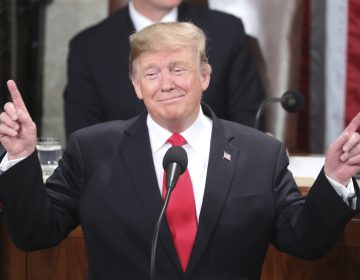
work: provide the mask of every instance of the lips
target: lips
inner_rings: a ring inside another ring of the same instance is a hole
[[[159,99],[158,98],[158,102],[165,103],[169,103],[176,102],[183,98],[186,95],[180,94],[182,95],[170,96],[163,97]]]

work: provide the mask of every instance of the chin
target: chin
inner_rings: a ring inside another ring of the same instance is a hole
[[[183,116],[179,113],[175,112],[170,112],[172,113],[168,113],[165,115],[165,119],[169,120],[170,121],[177,121],[182,118],[180,117]]]

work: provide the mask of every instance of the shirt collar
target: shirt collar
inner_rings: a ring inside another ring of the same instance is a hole
[[[201,150],[201,149],[205,140],[208,142],[210,138],[212,129],[212,122],[210,118],[206,117],[203,113],[202,109],[200,107],[199,115],[191,126],[184,131],[180,133],[186,140],[191,147],[196,150]],[[161,149],[168,139],[172,134],[171,132],[163,128],[154,121],[148,113],[147,118],[147,123],[149,134],[152,152],[156,152]]]
[[[132,2],[133,1],[129,1],[129,5],[128,3],[130,17],[132,20],[134,24],[135,30],[138,31],[150,25],[156,23],[152,21],[145,17],[136,10]],[[173,9],[160,20],[160,22],[173,22],[177,21],[178,15],[178,9],[179,8],[175,7]]]

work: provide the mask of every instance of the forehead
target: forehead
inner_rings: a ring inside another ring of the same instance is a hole
[[[135,61],[142,67],[148,67],[148,65],[166,65],[176,63],[183,63],[191,65],[195,63],[196,59],[195,58],[195,52],[189,47],[183,47],[183,48],[163,50],[159,51],[146,51],[140,54],[138,58]]]

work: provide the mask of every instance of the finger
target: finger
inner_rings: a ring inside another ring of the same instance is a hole
[[[346,164],[349,165],[355,166],[355,165],[359,167],[360,170],[360,154],[355,154],[357,155],[352,156],[347,159]]]
[[[4,106],[4,110],[9,117],[14,121],[16,121],[18,118],[15,106],[12,102],[7,102]]]
[[[348,159],[357,155],[360,155],[360,142],[359,142],[355,144],[351,149],[347,151],[343,151],[343,152],[340,157],[340,160],[343,161],[347,161]]]
[[[14,129],[18,130],[19,128],[19,126],[17,122],[11,119],[9,115],[5,112],[4,112],[0,114],[0,123],[1,123]]]
[[[16,84],[13,80],[9,80],[8,82],[7,80],[7,84],[11,97],[16,109],[21,109],[26,112],[27,112],[27,109],[19,91]]]
[[[18,132],[18,130],[17,130],[5,125],[6,124],[0,123],[0,137],[9,136],[13,137],[17,136]]]
[[[355,132],[351,134],[348,140],[343,146],[343,151],[349,153],[353,147],[360,143],[360,137],[359,133]]]
[[[351,121],[348,125],[344,130],[344,132],[352,133],[357,131],[359,129],[360,123],[360,113],[358,113]]]
[[[347,142],[350,137],[349,133],[348,133],[344,131],[335,141],[329,148],[328,152],[335,153],[343,153],[343,147],[346,142]]]

